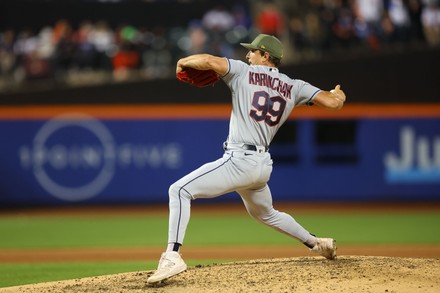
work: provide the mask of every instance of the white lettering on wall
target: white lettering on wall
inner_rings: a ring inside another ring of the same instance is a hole
[[[433,137],[417,136],[415,130],[409,126],[404,126],[400,131],[400,142],[398,152],[389,152],[385,154],[384,159],[386,174],[388,181],[413,182],[440,182],[440,137],[438,136]]]
[[[37,132],[32,145],[22,145],[18,151],[21,168],[31,170],[42,187],[48,192],[54,196],[67,201],[77,201],[92,197],[98,194],[110,183],[114,176],[116,168],[156,169],[160,168],[177,169],[182,165],[182,149],[180,145],[175,143],[127,143],[117,144],[107,127],[100,121],[90,116],[78,113],[64,114],[47,121]],[[71,186],[60,180],[55,174],[66,171],[64,178],[70,176],[81,178],[85,182],[77,183],[79,186]],[[85,137],[79,140],[75,139],[65,140],[72,134],[68,131],[75,127],[77,132],[84,133]]]

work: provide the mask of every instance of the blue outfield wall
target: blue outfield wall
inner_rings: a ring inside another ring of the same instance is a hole
[[[223,154],[222,144],[227,135],[228,123],[226,119],[169,120],[133,119],[97,119],[91,116],[65,114],[52,119],[0,120],[0,148],[1,152],[0,203],[1,207],[10,206],[121,203],[141,203],[168,202],[168,186],[182,176],[204,163],[218,158]],[[293,133],[282,133],[288,139],[275,141],[271,148],[274,161],[274,170],[269,184],[275,200],[357,200],[440,200],[440,118],[419,119],[381,118],[377,119],[366,118],[340,122],[342,126],[349,122],[349,133],[344,133],[339,141],[325,139],[338,134],[339,129],[327,130],[326,121],[311,119],[301,119],[288,122],[287,131]]]

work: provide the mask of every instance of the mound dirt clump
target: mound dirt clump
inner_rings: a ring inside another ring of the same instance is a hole
[[[420,292],[427,293],[440,291],[440,259],[357,256],[342,256],[333,262],[319,257],[305,257],[262,259],[250,261],[244,261],[191,267],[186,271],[159,284],[150,285],[145,282],[154,271],[134,272],[71,280],[4,288],[1,292],[103,292],[153,292],[157,293],[166,292],[202,292],[206,293],[215,292],[300,292]]]

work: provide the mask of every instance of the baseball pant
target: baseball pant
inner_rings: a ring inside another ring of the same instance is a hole
[[[267,183],[271,175],[273,162],[268,152],[259,153],[254,151],[234,150],[226,150],[222,158],[203,165],[171,185],[169,189],[169,209],[170,213],[168,243],[183,243],[190,216],[191,200],[199,198],[213,198],[234,191],[240,195],[249,214],[257,220],[310,246],[316,242],[316,238],[295,221],[293,217],[285,213],[277,211],[273,208],[271,191]]]

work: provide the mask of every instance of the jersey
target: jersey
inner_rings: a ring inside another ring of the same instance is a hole
[[[300,80],[291,79],[286,75],[279,72],[277,68],[265,66],[252,66],[237,60],[228,59],[228,71],[221,77],[231,91],[232,97],[232,108],[229,133],[223,156],[216,160],[204,164],[172,184],[169,189],[169,207],[170,213],[167,250],[175,249],[175,244],[182,244],[184,239],[190,216],[191,201],[200,198],[213,198],[234,191],[239,194],[249,214],[259,221],[304,243],[310,248],[316,244],[317,239],[299,224],[288,214],[275,210],[272,203],[272,195],[268,184],[272,171],[273,162],[269,152],[242,148],[232,144],[245,144],[262,147],[269,147],[270,143],[278,130],[287,119],[295,106],[304,105],[312,101],[320,89]]]
[[[258,65],[249,65],[240,60],[227,59],[229,67],[227,73],[221,77],[231,91],[232,97],[232,110],[230,119],[229,132],[227,140],[228,143],[243,143],[252,145],[269,147],[270,144],[278,130],[290,115],[295,106],[301,105],[305,105],[311,102],[321,90],[318,88],[304,81],[297,79],[292,79],[274,67]]]

